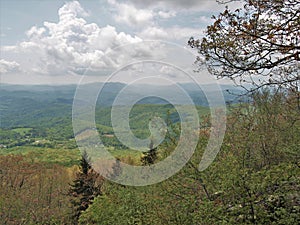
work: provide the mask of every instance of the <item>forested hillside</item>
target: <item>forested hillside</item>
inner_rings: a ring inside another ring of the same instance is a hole
[[[99,194],[90,194],[93,198],[87,203],[89,207],[77,217],[81,224],[203,224],[211,223],[224,224],[238,223],[242,224],[255,222],[259,224],[297,224],[299,220],[299,135],[300,129],[297,96],[291,93],[265,91],[254,95],[251,101],[238,104],[228,105],[228,119],[226,136],[220,152],[214,163],[205,172],[199,172],[197,166],[209,138],[209,108],[197,107],[202,120],[198,146],[192,159],[181,171],[171,178],[159,184],[143,187],[127,187],[102,180]],[[27,121],[22,128],[1,128],[1,177],[2,181],[1,208],[1,218],[8,224],[18,224],[22,221],[35,224],[46,223],[54,224],[65,223],[74,223],[72,202],[82,195],[69,195],[70,185],[82,167],[78,167],[80,160],[80,153],[73,138],[69,109],[69,103],[47,104],[46,111],[51,111],[51,107],[64,106],[57,113],[44,115],[37,108],[30,108],[30,113],[21,114]],[[174,108],[170,105],[151,105],[139,104],[131,110],[131,127],[136,136],[143,138],[149,136],[148,123],[154,115],[170,121],[169,133],[166,139],[155,152],[155,162],[162,160],[173,151],[180,131],[179,119]],[[98,108],[96,116],[97,126],[103,142],[109,147],[112,154],[124,162],[135,165],[142,165],[147,154],[133,151],[125,147],[114,137],[110,119],[111,107]],[[42,117],[38,124],[29,119],[36,113]],[[12,198],[18,199],[18,202],[7,200]]]
[[[265,92],[255,96],[251,104],[235,105],[229,112],[227,133],[220,152],[217,158],[209,168],[203,172],[199,172],[197,167],[209,136],[205,127],[200,132],[200,140],[196,151],[191,161],[175,176],[161,183],[152,186],[142,187],[126,187],[108,182],[103,184],[103,192],[82,215],[79,221],[84,224],[212,224],[298,224],[300,220],[299,193],[300,189],[299,182],[300,177],[299,160],[299,135],[300,128],[299,119],[299,112],[297,106],[297,100],[294,95],[275,94],[275,95]],[[157,150],[159,157],[169,154],[175,143],[167,142]]]

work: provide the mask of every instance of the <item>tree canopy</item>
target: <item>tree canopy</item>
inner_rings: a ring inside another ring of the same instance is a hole
[[[238,84],[250,83],[256,89],[265,86],[273,85],[289,87],[298,88],[300,75],[299,76],[300,60],[300,9],[299,0],[243,0],[244,7],[232,11],[228,7],[221,13],[217,16],[213,16],[214,23],[206,28],[206,35],[202,40],[191,38],[188,43],[191,47],[197,49],[200,56],[196,57],[196,62],[200,67],[206,65],[208,69],[211,73],[219,78],[229,78]]]

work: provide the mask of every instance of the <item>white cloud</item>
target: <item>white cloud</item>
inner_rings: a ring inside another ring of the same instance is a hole
[[[35,26],[31,27],[26,33],[27,37],[31,38],[38,37],[42,36],[46,31],[46,29],[44,27],[40,28],[39,28]]]
[[[107,75],[121,66],[136,61],[141,61],[145,59],[168,60],[171,56],[178,66],[183,60],[185,65],[193,64],[194,58],[183,56],[181,51],[172,53],[172,47],[166,48],[160,43],[143,42],[143,40],[165,40],[178,43],[185,46],[188,39],[192,36],[197,38],[202,35],[202,28],[192,28],[196,25],[207,22],[208,18],[197,12],[190,15],[188,11],[181,12],[177,6],[183,5],[187,6],[195,4],[199,6],[201,1],[189,1],[185,2],[173,1],[136,1],[106,0],[110,4],[103,6],[108,8],[112,18],[105,18],[109,21],[116,21],[118,25],[100,25],[86,21],[92,18],[103,18],[101,14],[91,15],[82,7],[78,1],[66,2],[58,11],[58,22],[45,21],[42,26],[32,26],[26,33],[26,40],[13,45],[0,47],[1,55],[4,61],[1,61],[1,71],[10,73],[7,78],[12,79],[12,75],[31,78],[35,75],[41,79],[55,75],[55,79],[60,79],[64,76],[70,79],[76,75],[82,75],[88,67],[93,75]],[[165,68],[161,73],[173,73]],[[118,31],[116,27],[120,28],[123,32]],[[90,75],[89,79],[97,78]],[[121,49],[117,46],[126,46]],[[207,5],[213,3],[203,2]]]
[[[108,2],[113,9],[114,10],[111,10],[115,12],[114,16],[115,22],[125,24],[132,27],[142,27],[152,25],[154,25],[154,21],[157,19],[168,19],[176,16],[176,11],[172,10],[162,9],[159,7],[155,7],[151,9],[149,7],[148,9],[142,8],[137,8],[136,5],[129,3],[119,2],[115,0],[108,0]]]
[[[78,1],[72,1],[74,2],[69,2],[64,5],[64,6],[59,9],[58,14],[61,20],[65,20],[77,18],[75,17],[79,16],[86,17],[90,15],[83,9]]]
[[[157,13],[160,18],[167,19],[172,18],[170,17],[175,17],[177,13],[174,11],[158,11],[158,13]]]
[[[161,66],[160,70],[158,71],[162,74],[163,74],[173,77],[171,76],[175,76],[178,72],[179,71],[175,68],[170,66]]]
[[[134,5],[130,4],[120,3],[114,0],[108,0],[108,3],[116,9],[116,13],[114,17],[117,22],[126,24],[130,26],[143,26],[148,24],[151,23],[154,17],[154,13],[152,10],[144,9],[137,9]]]
[[[80,16],[89,16],[78,2],[76,1],[67,3],[58,10],[59,20],[57,23],[49,22],[45,22],[42,27],[32,26],[26,33],[28,40],[22,42],[15,46],[4,46],[0,49],[3,51],[3,56],[7,56],[14,57],[19,59],[20,67],[29,74],[32,72],[40,74],[52,75],[75,74],[82,73],[87,67],[95,71],[110,67],[115,67],[122,62],[122,58],[131,57],[135,54],[134,52],[128,53],[124,52],[116,54],[114,58],[110,58],[100,59],[104,54],[118,46],[141,42],[143,40],[136,36],[132,36],[123,32],[117,32],[116,28],[108,25],[104,27],[100,27],[94,23],[89,23]],[[141,50],[140,54],[150,54]]]
[[[171,39],[171,37],[165,29],[157,27],[149,27],[145,29],[139,34],[142,38],[147,39]]]
[[[15,72],[19,71],[19,66],[20,66],[17,62],[13,61],[8,61],[1,59],[0,62],[0,74],[3,74]]]

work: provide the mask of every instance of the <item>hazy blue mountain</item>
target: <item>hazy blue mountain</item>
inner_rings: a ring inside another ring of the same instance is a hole
[[[76,92],[77,85],[50,86],[44,85],[31,85],[33,86],[1,84],[0,89],[0,121],[1,127],[28,126],[36,125],[37,126],[48,121],[53,120],[53,118],[58,121],[64,117],[71,121],[73,99]],[[143,93],[154,93],[155,96],[161,95],[176,104],[188,104],[182,94],[175,85],[165,86],[159,86],[144,84],[130,86],[127,90],[126,94],[121,94],[122,100],[119,105],[126,105],[132,99],[140,99],[137,104],[167,104],[168,102],[161,98],[151,96],[144,98]],[[126,86],[126,84],[120,83],[108,83],[106,84],[96,83],[79,86],[83,89],[84,96],[81,97],[82,105],[89,104],[89,97],[91,93],[98,93],[100,87],[103,87],[98,97],[97,104],[98,107],[108,107],[112,105],[116,97]],[[206,98],[202,90],[194,84],[177,84],[186,91],[195,104],[201,106],[208,106]],[[240,93],[240,90],[230,86],[221,86],[226,101],[236,101],[236,96],[228,94],[225,90],[229,89],[233,92]],[[213,93],[215,90],[208,90]]]

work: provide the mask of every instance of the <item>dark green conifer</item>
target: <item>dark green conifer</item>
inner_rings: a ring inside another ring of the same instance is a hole
[[[154,164],[154,163],[157,159],[157,150],[156,146],[154,149],[154,143],[152,138],[149,145],[149,151],[142,153],[144,154],[141,159],[142,165],[149,165]]]
[[[84,152],[81,159],[80,164],[80,169],[77,173],[74,181],[70,188],[69,193],[73,198],[71,202],[74,208],[74,212],[73,217],[76,224],[82,212],[86,210],[90,204],[91,204],[95,197],[102,194],[101,189],[104,180],[105,179],[92,169],[88,155],[86,152]]]

